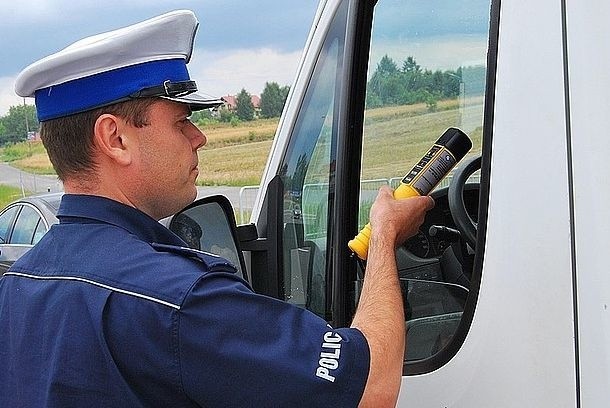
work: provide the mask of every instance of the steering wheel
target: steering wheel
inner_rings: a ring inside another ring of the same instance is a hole
[[[463,196],[466,182],[473,173],[481,168],[481,155],[466,159],[456,170],[451,181],[448,191],[448,200],[450,212],[457,228],[466,242],[472,249],[476,249],[477,224],[470,216],[466,209]]]

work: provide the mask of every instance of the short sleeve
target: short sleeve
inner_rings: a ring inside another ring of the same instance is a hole
[[[367,341],[359,330],[350,328],[332,329],[323,319],[308,311],[278,300],[253,293],[240,278],[224,273],[211,273],[204,276],[192,289],[181,308],[177,340],[183,387],[188,397],[204,406],[310,407],[323,406],[356,407],[360,401],[368,375],[370,357]]]

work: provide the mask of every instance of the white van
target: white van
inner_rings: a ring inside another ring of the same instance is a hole
[[[237,237],[246,260],[243,272],[256,290],[312,310],[337,327],[348,325],[357,303],[363,265],[347,248],[347,243],[366,222],[370,204],[380,184],[396,185],[447,127],[458,127],[469,135],[475,145],[459,167],[432,194],[437,202],[418,234],[397,250],[407,321],[407,345],[399,407],[610,407],[610,268],[605,260],[610,229],[610,159],[610,43],[607,38],[610,1],[546,0],[527,2],[491,0],[323,0],[319,7],[274,142],[251,225],[237,227]]]

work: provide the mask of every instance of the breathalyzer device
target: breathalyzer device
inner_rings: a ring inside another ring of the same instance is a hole
[[[430,193],[436,186],[465,155],[472,148],[472,142],[466,134],[457,128],[448,128],[414,167],[407,173],[393,193],[395,199],[401,199]],[[355,238],[348,242],[348,246],[360,259],[365,260],[367,256],[371,229],[369,222],[358,234]]]

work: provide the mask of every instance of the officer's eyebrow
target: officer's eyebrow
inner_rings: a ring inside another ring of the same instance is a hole
[[[185,105],[181,110],[174,115],[175,119],[180,119],[191,116],[193,112],[191,108],[187,105]]]

